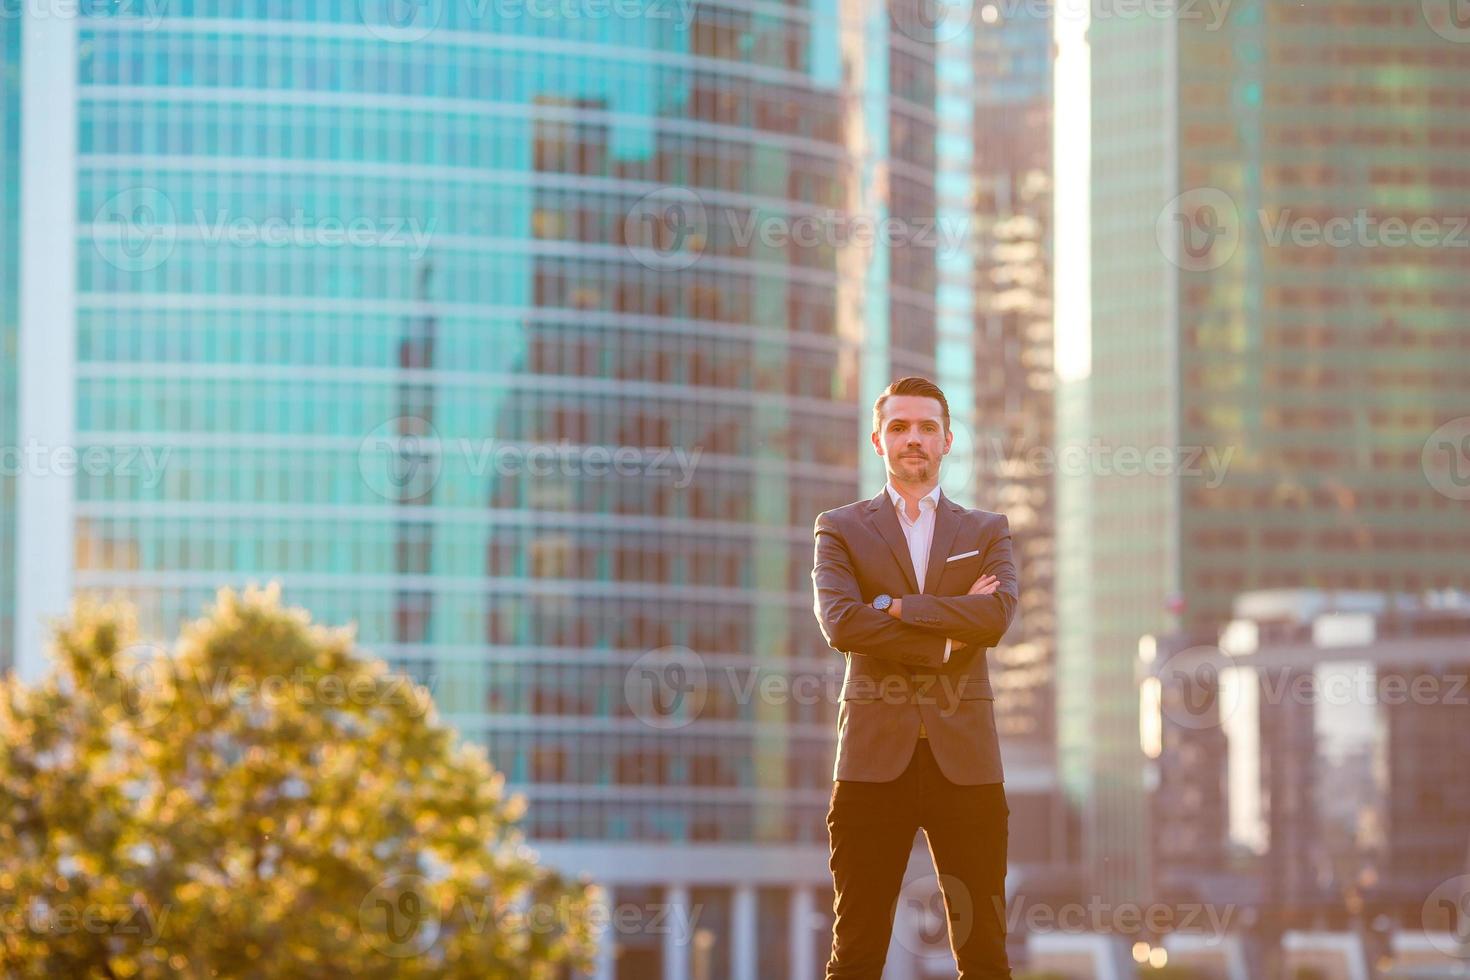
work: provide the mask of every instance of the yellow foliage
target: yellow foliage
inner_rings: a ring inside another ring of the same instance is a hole
[[[33,687],[7,676],[0,684],[0,908],[8,917],[0,931],[0,975],[8,977],[376,977],[555,977],[568,966],[588,968],[594,950],[588,913],[597,889],[534,864],[515,825],[524,801],[503,796],[503,780],[477,748],[461,744],[436,722],[428,693],[357,650],[351,630],[316,626],[304,610],[283,608],[275,586],[223,591],[170,651],[138,643],[135,612],[125,603],[80,599],[57,629],[53,670]],[[526,902],[554,911],[509,923],[502,912]]]

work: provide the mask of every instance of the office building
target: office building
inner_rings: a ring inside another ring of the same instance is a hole
[[[1064,463],[1058,493],[1060,771],[1082,821],[1084,860],[1100,892],[1116,900],[1135,897],[1149,879],[1133,668],[1141,635],[1212,633],[1229,618],[1232,597],[1247,590],[1289,588],[1417,593],[1470,584],[1463,455],[1458,438],[1470,376],[1470,339],[1458,314],[1470,298],[1457,223],[1470,207],[1461,149],[1470,141],[1470,45],[1455,42],[1424,6],[1379,0],[1329,5],[1251,0],[1209,8],[1107,10],[1084,27],[1062,25],[1059,68],[1058,109],[1085,116],[1085,126],[1058,132],[1058,217],[1070,224],[1058,248],[1059,452]],[[1414,242],[1395,232],[1400,224],[1424,230]]]
[[[1309,590],[1265,590],[1241,595],[1216,644],[1145,646],[1143,691],[1145,747],[1153,793],[1150,830],[1153,841],[1154,895],[1175,903],[1240,901],[1254,909],[1251,920],[1266,930],[1352,928],[1354,923],[1378,921],[1378,931],[1436,929],[1430,898],[1462,868],[1470,841],[1470,793],[1457,776],[1470,764],[1470,604],[1462,593],[1430,593],[1417,596]]]

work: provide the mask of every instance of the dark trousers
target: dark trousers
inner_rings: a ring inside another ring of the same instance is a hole
[[[951,784],[939,770],[927,738],[921,738],[905,770],[897,779],[886,782],[835,781],[827,818],[831,847],[830,865],[835,887],[833,945],[826,972],[827,980],[881,980],[904,874],[917,830],[923,827],[938,876],[960,980],[1011,980],[1005,945],[1005,878],[1009,812],[1002,783],[968,786]]]

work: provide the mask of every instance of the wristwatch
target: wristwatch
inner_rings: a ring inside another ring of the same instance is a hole
[[[871,603],[872,607],[879,611],[885,611],[892,605],[892,597],[886,594],[879,594]]]

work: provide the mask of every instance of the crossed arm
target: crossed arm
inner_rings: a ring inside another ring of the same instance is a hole
[[[815,528],[815,556],[812,574],[815,595],[814,612],[828,644],[837,650],[893,660],[912,666],[938,667],[942,664],[946,642],[945,636],[898,620],[870,606],[862,598],[847,547],[840,534],[824,515],[818,515]]]
[[[827,642],[836,650],[889,659],[913,666],[934,667],[942,666],[947,638],[954,638],[956,650],[962,643],[992,647],[1009,625],[1017,595],[1016,574],[1012,563],[1008,522],[986,552],[980,581],[988,574],[995,576],[1000,584],[993,594],[973,593],[954,597],[911,595],[902,597],[902,619],[872,608],[862,597],[846,544],[825,514],[818,517],[815,528],[815,557],[812,575],[815,594],[814,611]]]
[[[995,580],[988,592],[978,593],[974,590],[963,596],[907,595],[895,601],[901,621],[979,647],[992,647],[998,644],[1011,624],[1018,599],[1018,579],[1012,556],[1012,544],[1008,520],[1004,515],[999,515],[999,527],[984,554],[978,585],[988,578]]]

